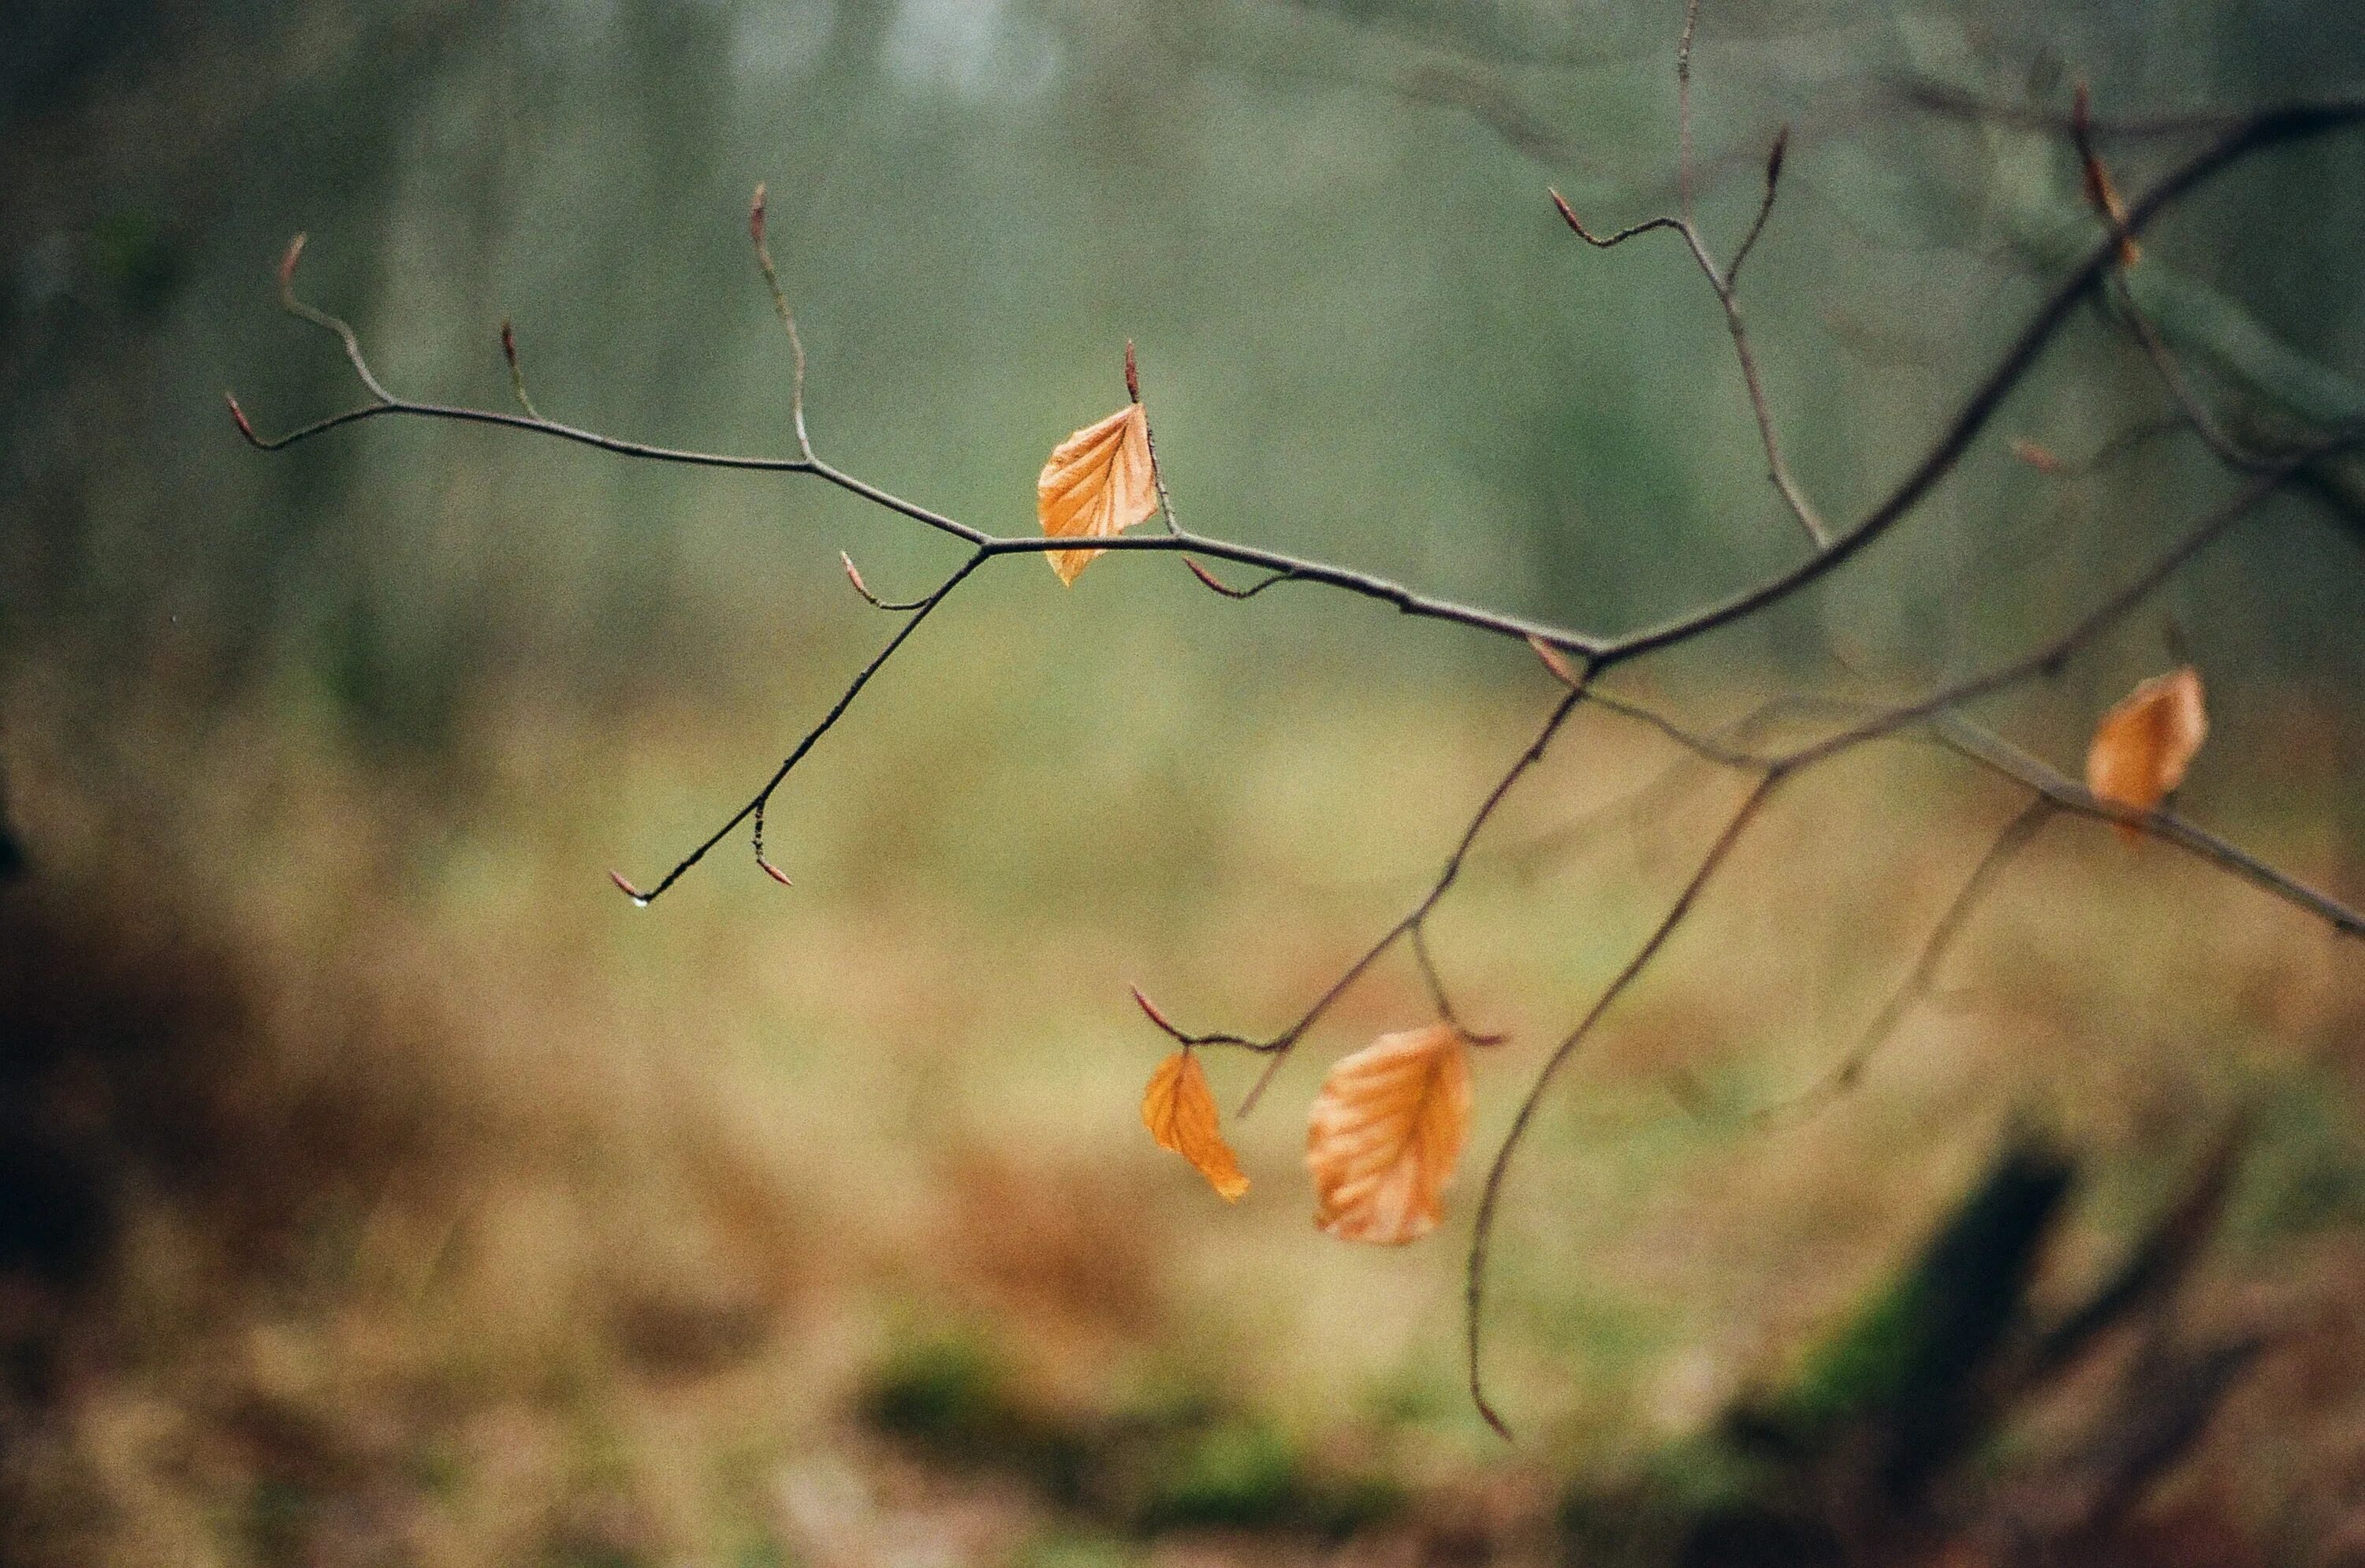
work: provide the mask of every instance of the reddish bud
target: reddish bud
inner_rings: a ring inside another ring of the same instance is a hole
[[[1530,634],[1525,640],[1552,675],[1572,689],[1582,685],[1582,678],[1562,651],[1538,635]]]
[[[756,858],[758,866],[766,874],[783,887],[793,887],[791,879],[768,858],[758,853]]]
[[[1556,207],[1565,222],[1579,236],[1591,239],[1574,209],[1556,189],[1548,187],[1548,191]]]
[[[292,288],[292,280],[308,239],[307,233],[298,232],[293,238],[285,252],[277,271],[278,286],[284,294]]]
[[[1784,165],[1791,128],[1787,124],[1779,129],[1770,150],[1765,168],[1765,182],[1768,191],[1777,185]]]
[[[1128,986],[1132,998],[1149,1019],[1162,1031],[1174,1037],[1181,1038],[1182,1034],[1137,986]]]
[[[766,243],[767,185],[759,181],[754,191],[749,214],[749,230],[752,241],[760,251]]]
[[[2025,438],[2015,438],[2011,444],[2012,454],[2019,460],[2038,472],[2049,476],[2058,475],[2065,466],[2057,455],[2040,443]]]
[[[651,900],[651,895],[641,890],[621,874],[611,869],[608,874],[613,885],[637,905],[645,907]]]
[[[510,320],[506,318],[501,322],[499,331],[501,346],[507,363],[513,373],[518,367],[518,358],[514,330]]]
[[[1125,350],[1125,379],[1130,400],[1138,404],[1141,399],[1134,342],[1128,338]]]
[[[841,550],[840,556],[845,572],[854,589],[865,599],[875,606],[880,602],[869,588],[855,564],[845,551]]]
[[[225,400],[239,430],[247,441],[259,446],[263,444],[246,415],[233,395],[225,391]]]
[[[1194,575],[1207,588],[1227,597],[1235,599],[1246,597],[1244,591],[1230,588],[1222,582],[1193,558],[1184,556],[1184,563]]]

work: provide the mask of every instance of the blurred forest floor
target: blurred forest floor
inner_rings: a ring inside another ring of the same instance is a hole
[[[1138,981],[1180,1018],[1253,1025],[1286,1015],[1401,905],[1542,699],[1431,688],[1341,708],[1314,685],[1284,692],[1228,746],[1145,765],[978,745],[1002,671],[965,666],[924,691],[883,690],[868,731],[774,818],[790,892],[730,856],[645,913],[605,889],[606,865],[656,863],[745,782],[779,721],[752,689],[700,705],[575,714],[529,693],[486,700],[432,779],[362,763],[284,711],[248,711],[196,734],[163,700],[93,709],[28,678],[11,690],[13,807],[33,872],[0,892],[0,1014],[8,1027],[0,1557],[13,1563],[824,1564],[1832,1561],[1853,1529],[1841,1502],[1792,1487],[1780,1529],[1717,1533],[1732,1465],[1708,1445],[1831,1370],[1818,1356],[2032,1128],[2077,1154],[2064,1223],[2029,1228],[2034,1284],[1997,1319],[2060,1310],[2110,1275],[2240,1111],[2250,1135],[2173,1307],[2182,1329],[2251,1346],[2079,1561],[2353,1562],[2365,1462],[2365,1149],[2356,1129],[2365,967],[2315,925],[2168,852],[2057,823],[2017,862],[1861,1087],[1799,1126],[1754,1130],[1746,1111],[1801,1089],[1855,1037],[2013,801],[1912,745],[1849,765],[1784,808],[1563,1090],[1512,1177],[1488,1369],[1519,1444],[1487,1434],[1460,1392],[1461,1257],[1478,1177],[1528,1073],[1670,893],[1729,787],[1709,776],[1637,796],[1671,754],[1610,716],[1586,718],[1521,795],[1436,933],[1468,1013],[1515,1038],[1480,1061],[1480,1121],[1444,1232],[1401,1252],[1345,1248],[1308,1226],[1295,1114],[1336,1050],[1425,1016],[1417,978],[1392,969],[1359,989],[1237,1137],[1255,1190],[1231,1209],[1142,1133],[1137,1097],[1160,1047],[1124,995]],[[2090,1370],[1990,1418],[1918,1508],[1947,1523],[1883,1554],[1954,1562],[2006,1561],[1993,1520],[2034,1515],[2027,1483],[2110,1450],[2119,1374]],[[2331,869],[2329,846],[2279,841],[2255,828],[2300,873]],[[1218,1093],[1238,1095],[1246,1064],[1216,1059]]]

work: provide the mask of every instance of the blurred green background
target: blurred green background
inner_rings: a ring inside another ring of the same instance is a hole
[[[721,450],[789,452],[788,357],[745,245],[747,194],[768,183],[773,247],[805,335],[815,442],[842,468],[982,527],[1022,532],[1052,442],[1117,406],[1130,338],[1178,510],[1189,525],[1595,631],[1655,619],[1796,561],[1710,293],[1672,242],[1586,251],[1543,192],[1608,227],[1673,202],[1676,5],[1582,0],[907,0],[663,5],[17,0],[0,28],[0,768],[29,874],[0,891],[6,1042],[0,1554],[29,1562],[1003,1562],[1289,1558],[1807,1561],[1848,1532],[1820,1438],[1778,1482],[1691,1449],[1815,1360],[1964,1197],[2061,1158],[2080,1173],[2028,1312],[2062,1309],[2157,1221],[2237,1109],[2246,1158],[2174,1307],[2188,1339],[2273,1299],[2277,1345],[2143,1483],[2109,1550],[2135,1561],[2333,1561],[2365,1435],[2353,1365],[2365,1158],[2355,1123],[2365,959],[2301,916],[2173,856],[2059,823],[2020,862],[1864,1088],[1806,1126],[1767,1136],[1744,1120],[1845,1049],[2013,802],[2009,790],[1910,744],[1854,758],[1796,793],[1552,1102],[1506,1207],[1494,1372],[1522,1447],[1487,1436],[1459,1394],[1460,1271],[1474,1172],[1440,1236],[1401,1254],[1356,1254],[1306,1226],[1294,1115],[1339,1050],[1423,1016],[1417,978],[1390,969],[1359,991],[1238,1136],[1256,1191],[1227,1212],[1142,1136],[1134,1105],[1158,1047],[1124,995],[1136,981],[1191,1023],[1271,1028],[1403,908],[1552,696],[1526,651],[1304,588],[1219,603],[1162,557],[1107,557],[1066,593],[1034,562],[1001,562],[937,616],[779,797],[768,837],[787,893],[729,849],[644,913],[601,875],[651,879],[734,808],[889,631],[838,579],[842,548],[883,594],[916,593],[957,558],[919,529],[813,483],[656,467],[502,431],[382,420],[268,457],[236,439],[225,386],[269,433],[360,400],[334,342],[275,309],[271,269],[301,230],[305,297],[351,319],[398,393],[505,407],[504,318],[544,413],[616,434]],[[1775,131],[1793,128],[1782,198],[1743,292],[1788,453],[1828,516],[1851,518],[1905,467],[2092,230],[2064,148],[1917,103],[1917,85],[2059,111],[2081,79],[2109,120],[2358,93],[2365,32],[2323,4],[1755,4],[1707,6],[1696,57],[1702,215],[1726,247],[1748,222]],[[1906,526],[1816,592],[1620,679],[1710,724],[1777,690],[1902,696],[2028,647],[2179,530],[2224,480],[2188,436],[2079,464],[2170,407],[2122,322],[2085,311],[1956,477]],[[2278,500],[2106,640],[1982,715],[2073,772],[2096,714],[2183,640],[2209,678],[2214,733],[2185,807],[2337,894],[2365,891],[2357,510],[2333,495]],[[1471,1012],[1515,1038],[1481,1064],[1478,1160],[1544,1053],[1664,905],[1730,792],[1709,776],[1633,801],[1670,754],[1601,715],[1573,726],[1439,918],[1438,946]],[[2365,405],[2359,142],[2333,137],[2248,163],[2161,224],[2138,271],[2209,392],[2269,429]],[[1902,1560],[1978,1533],[2135,1418],[2091,1367],[2054,1412],[1964,1418],[1971,1506],[1914,1497],[1858,1556]],[[2193,141],[2107,140],[2121,186],[2140,189]],[[1663,1523],[1603,1541],[1604,1514]]]

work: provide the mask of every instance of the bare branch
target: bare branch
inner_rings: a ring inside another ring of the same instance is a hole
[[[1853,1049],[1819,1080],[1790,1099],[1755,1109],[1743,1120],[1753,1126],[1770,1127],[1809,1116],[1855,1085],[1866,1067],[1910,1010],[1927,991],[1931,980],[1965,924],[2012,857],[2029,842],[2059,808],[2042,795],[2025,804],[1989,846],[1931,931],[1903,979],[1866,1026]]]
[[[754,798],[668,871],[656,885],[644,890],[611,872],[611,876],[636,904],[646,907],[672,886],[743,823],[765,812],[771,798],[799,763],[849,709],[865,686],[888,662],[936,608],[988,558],[982,551],[971,554],[925,599],[874,657],[865,665],[819,721],[804,734]],[[757,848],[759,865],[778,880],[787,879],[763,857],[759,842]]]
[[[1691,912],[1697,901],[1786,775],[1777,767],[1763,772],[1705,853],[1669,910],[1616,974],[1575,1027],[1555,1046],[1522,1099],[1488,1169],[1474,1224],[1465,1269],[1465,1352],[1468,1391],[1478,1412],[1501,1437],[1511,1439],[1510,1429],[1484,1394],[1481,1364],[1485,1276],[1494,1226],[1506,1173],[1552,1081],[1589,1037],[1604,1015],[1642,972]]]
[[[806,425],[804,398],[807,362],[801,334],[787,299],[768,246],[766,185],[758,182],[750,203],[749,230],[758,266],[776,313],[791,347],[793,360],[791,406],[793,430],[801,455],[810,464],[815,455]]]
[[[1457,881],[1474,843],[1517,782],[1542,758],[1552,741],[1586,695],[1583,685],[1566,689],[1530,744],[1501,775],[1468,821],[1436,877],[1415,905],[1345,969],[1293,1024],[1277,1036],[1251,1047],[1268,1053],[1271,1058],[1239,1107],[1239,1115],[1250,1114],[1291,1048],[1361,976],[1396,943],[1416,929]]]

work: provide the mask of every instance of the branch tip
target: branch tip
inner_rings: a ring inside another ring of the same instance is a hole
[[[655,894],[642,891],[620,873],[611,869],[607,874],[615,887],[632,901],[636,907],[647,908]]]
[[[755,187],[749,209],[748,226],[752,243],[760,250],[766,244],[767,185],[759,181]]]
[[[234,395],[226,389],[224,395],[229,410],[242,436],[252,444],[261,448],[263,444]]]
[[[292,280],[308,240],[307,232],[300,231],[294,235],[285,252],[277,268],[277,282],[283,297],[292,297]]]
[[[1765,185],[1769,192],[1777,185],[1784,165],[1792,128],[1786,123],[1777,132],[1769,151],[1765,173]]]
[[[1190,571],[1208,588],[1228,598],[1242,599],[1248,597],[1248,591],[1234,588],[1225,584],[1194,559],[1187,555],[1182,558]]]
[[[1138,1007],[1153,1025],[1171,1037],[1189,1045],[1182,1032],[1136,986],[1129,985],[1128,989],[1133,999]]]
[[[512,373],[518,372],[519,364],[515,335],[511,320],[505,317],[500,323],[499,335],[502,351],[506,361]]]
[[[760,869],[774,880],[783,887],[793,887],[792,879],[759,851],[756,856],[756,861]]]
[[[1560,215],[1570,229],[1580,236],[1590,241],[1592,238],[1571,206],[1556,188],[1547,186],[1548,192]]]

